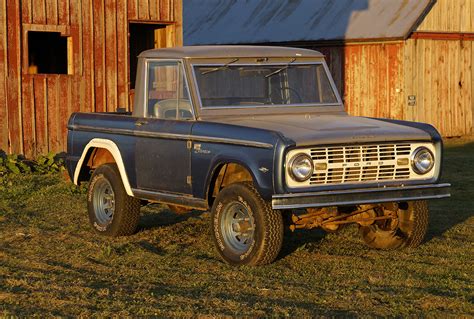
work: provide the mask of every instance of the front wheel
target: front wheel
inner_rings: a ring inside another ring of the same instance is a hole
[[[211,210],[212,232],[217,249],[223,260],[232,265],[260,265],[272,263],[278,255],[282,246],[284,229],[281,211],[273,210],[268,202],[264,201],[251,183],[235,183],[226,187],[218,194]]]
[[[374,224],[367,226],[361,226],[359,229],[360,234],[365,243],[370,247],[380,249],[395,249],[405,247],[409,247],[413,248],[419,246],[422,242],[425,236],[427,230],[429,215],[428,205],[426,201],[415,201],[413,202],[403,203],[403,205],[392,205],[396,211],[397,219],[376,221]]]
[[[119,171],[116,164],[103,164],[94,171],[89,184],[88,195],[88,212],[90,222],[95,231],[101,234],[114,237],[134,234],[138,224],[141,204],[139,200],[128,195],[124,188]]]

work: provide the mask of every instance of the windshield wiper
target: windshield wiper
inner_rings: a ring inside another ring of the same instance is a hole
[[[284,70],[288,69],[292,63],[296,61],[296,58],[293,58],[288,64],[281,68],[267,75],[265,75],[265,78],[268,78],[281,72]]]
[[[238,58],[235,59],[225,64],[215,68],[202,72],[201,71],[201,75],[203,75],[217,71],[228,68],[228,66],[238,61],[240,59]]]

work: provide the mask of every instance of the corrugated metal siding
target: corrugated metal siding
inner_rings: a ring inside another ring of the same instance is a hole
[[[152,21],[156,23],[175,23],[174,43],[180,45],[182,40],[181,23],[182,0],[95,0],[91,1],[79,0],[2,0],[0,4],[0,148],[8,152],[23,153],[29,157],[50,151],[57,152],[66,150],[66,125],[69,115],[76,111],[114,111],[117,106],[129,107],[128,62],[128,21]],[[38,30],[43,29],[50,31],[57,30],[65,31],[73,40],[72,58],[74,71],[74,75],[53,75],[29,74],[25,67],[27,60],[20,48],[26,44],[26,30]]]
[[[470,0],[437,0],[437,2],[431,10],[417,30],[418,31],[449,32],[474,32],[474,1]]]

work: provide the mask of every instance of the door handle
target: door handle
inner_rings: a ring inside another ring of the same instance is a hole
[[[139,120],[135,122],[135,126],[141,126],[145,124],[148,124],[148,121],[144,120]]]

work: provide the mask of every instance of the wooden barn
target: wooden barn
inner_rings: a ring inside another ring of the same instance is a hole
[[[182,45],[182,0],[0,0],[0,149],[10,153],[24,154],[29,157],[49,152],[60,152],[66,149],[66,126],[69,115],[77,111],[114,111],[118,106],[130,109],[136,70],[136,57],[143,49]]]
[[[446,137],[473,135],[474,94],[474,0],[351,0],[251,1],[211,0],[204,5],[198,0],[187,0],[184,9],[184,45],[217,44],[265,44],[301,47],[315,49],[324,53],[344,99],[348,112],[355,115],[411,120],[431,123]]]

